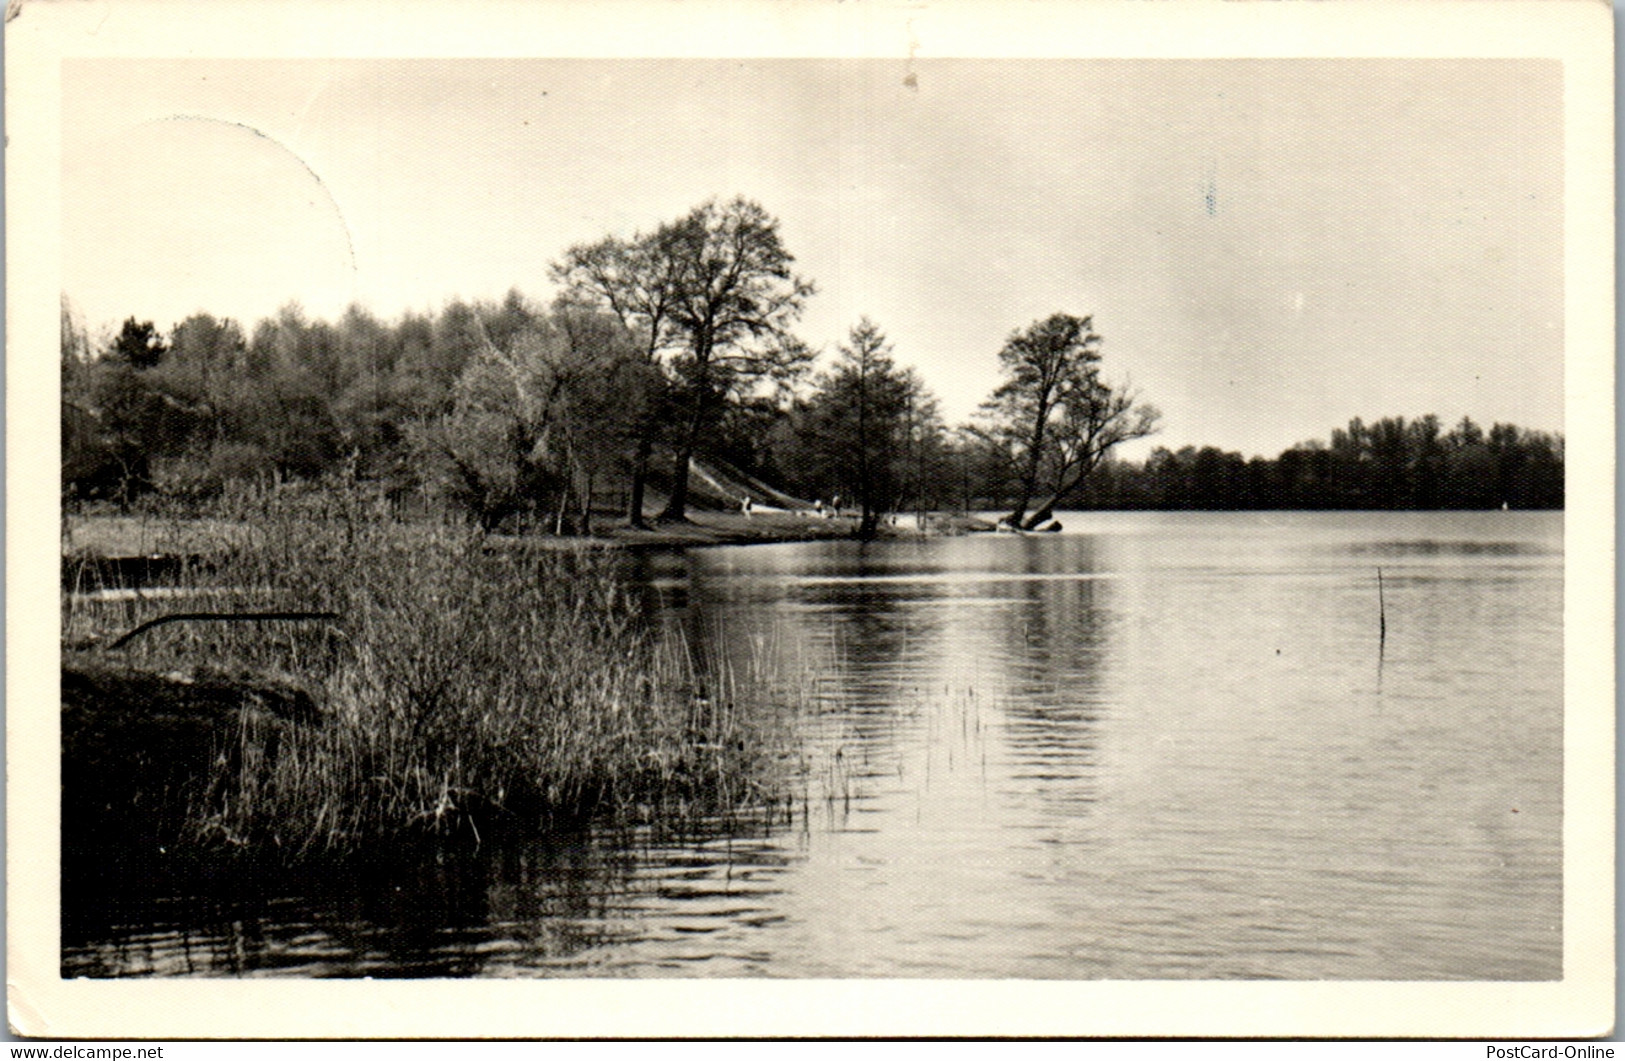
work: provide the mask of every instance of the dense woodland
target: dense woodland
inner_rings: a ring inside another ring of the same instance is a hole
[[[1329,443],[1317,440],[1298,444],[1272,459],[1186,446],[1175,452],[1159,447],[1142,463],[1110,462],[1102,466],[1076,495],[1078,507],[1157,510],[1310,509],[1428,510],[1435,509],[1561,509],[1564,504],[1564,446],[1562,436],[1495,423],[1487,432],[1468,417],[1444,431],[1437,417],[1427,415],[1411,420],[1396,416],[1365,424],[1359,418],[1332,432]]]
[[[355,306],[336,321],[312,320],[294,305],[250,326],[198,312],[167,331],[133,317],[114,335],[94,339],[64,297],[61,343],[64,502],[130,505],[148,496],[201,507],[234,485],[344,477],[374,490],[382,504],[462,513],[486,528],[581,534],[599,520],[683,519],[692,506],[734,506],[737,483],[762,503],[843,499],[865,537],[888,515],[918,511],[1004,509],[1011,523],[1039,527],[1059,508],[1250,509],[1559,508],[1563,502],[1563,438],[1508,425],[1442,424],[1434,416],[1358,421],[1268,459],[1204,448],[1157,449],[1141,463],[1113,459],[1120,444],[1155,433],[1159,413],[1104,376],[1091,319],[1058,314],[1013,332],[997,356],[1004,378],[972,424],[950,428],[918,374],[899,366],[881,325],[863,318],[824,360],[794,335],[794,324],[815,287],[794,273],[775,220],[754,202],[708,203],[650,232],[569,248],[549,270],[557,296],[543,303],[514,290],[498,303],[453,301],[437,312],[382,320]]]

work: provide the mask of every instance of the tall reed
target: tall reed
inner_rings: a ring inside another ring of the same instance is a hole
[[[144,634],[124,650],[130,663],[149,670],[195,669],[281,678],[310,690],[323,711],[320,725],[303,725],[244,711],[192,793],[186,838],[207,845],[298,853],[342,849],[407,835],[479,835],[493,825],[518,826],[612,809],[667,816],[723,810],[758,798],[772,757],[773,710],[735,687],[722,690],[696,673],[686,648],[652,623],[635,590],[616,575],[615,558],[596,550],[493,550],[477,530],[449,522],[400,522],[342,489],[317,492],[267,491],[220,515],[252,530],[184,574],[186,592],[213,595],[211,609],[326,611],[341,616],[334,622],[282,624],[172,624]],[[153,618],[174,602],[140,601],[115,607],[102,628]],[[76,613],[80,627],[98,624]]]

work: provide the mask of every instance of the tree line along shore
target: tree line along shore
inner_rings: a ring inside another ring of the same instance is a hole
[[[1358,421],[1268,459],[1196,447],[1156,450],[1140,463],[1113,459],[1121,444],[1156,433],[1159,413],[1105,373],[1092,317],[1059,313],[1014,330],[996,356],[1003,379],[971,423],[949,428],[919,374],[898,364],[881,324],[860,318],[823,368],[793,329],[816,286],[796,273],[775,219],[755,202],[709,202],[651,231],[568,248],[548,268],[557,296],[545,305],[514,291],[498,303],[453,301],[437,312],[384,321],[355,306],[335,321],[311,320],[293,305],[249,327],[199,312],[166,331],[132,317],[115,334],[93,338],[63,296],[61,359],[64,499],[70,510],[161,502],[202,512],[234,484],[323,481],[336,475],[367,483],[394,506],[460,515],[488,531],[581,536],[615,523],[681,522],[694,508],[808,510],[838,503],[854,516],[853,532],[867,538],[895,514],[1003,510],[1015,525],[1038,527],[1058,508],[1555,508],[1563,504],[1562,436],[1466,419],[1448,428],[1432,416]]]

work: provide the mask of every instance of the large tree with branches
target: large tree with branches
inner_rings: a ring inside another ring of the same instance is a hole
[[[1155,408],[1138,402],[1137,394],[1125,386],[1112,386],[1099,377],[1101,337],[1093,332],[1092,318],[1055,314],[1011,335],[998,355],[1005,379],[983,410],[993,419],[993,432],[1016,464],[1017,499],[1005,521],[1018,528],[1032,530],[1053,518],[1053,512],[1119,444],[1154,433],[1160,415]]]
[[[646,399],[628,515],[634,525],[642,521],[643,485],[659,407],[671,411],[670,442],[674,453],[671,492],[661,518],[685,519],[689,466],[706,430],[716,425],[730,395],[801,370],[812,353],[789,332],[814,287],[790,270],[794,259],[783,247],[778,222],[755,202],[738,197],[722,205],[712,200],[650,233],[572,248],[553,268],[554,278],[565,285],[567,298],[611,310],[640,337],[646,359],[664,367],[666,387],[662,402]]]
[[[627,512],[628,526],[645,527],[643,512],[650,463],[669,384],[661,369],[663,359],[681,346],[682,333],[676,326],[672,314],[678,289],[674,274],[676,262],[658,252],[654,238],[640,235],[629,240],[612,236],[596,242],[572,247],[551,268],[552,278],[563,286],[560,305],[576,305],[610,311],[635,338],[645,370],[637,375],[638,387],[623,394],[635,436]]]

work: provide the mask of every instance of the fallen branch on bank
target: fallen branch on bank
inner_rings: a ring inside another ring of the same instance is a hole
[[[119,649],[137,636],[157,627],[171,623],[186,621],[240,622],[337,620],[341,615],[333,612],[279,612],[220,613],[206,612],[176,613],[159,617],[143,623],[122,635],[108,645],[108,649]]]

